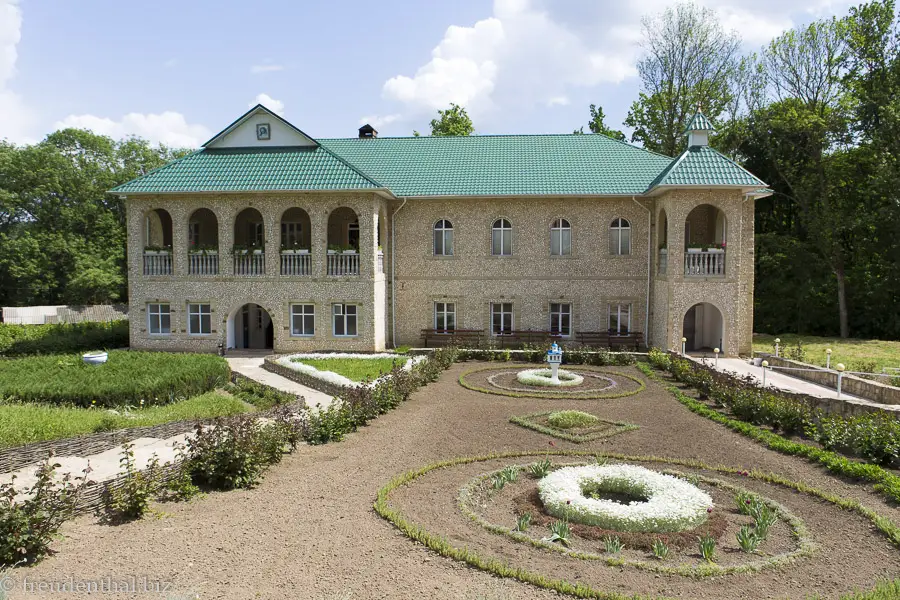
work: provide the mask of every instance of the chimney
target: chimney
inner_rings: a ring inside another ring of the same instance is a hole
[[[361,139],[372,139],[377,138],[378,132],[370,124],[366,124],[359,128],[359,132],[358,137]]]

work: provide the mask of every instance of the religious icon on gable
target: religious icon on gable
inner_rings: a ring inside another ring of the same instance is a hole
[[[270,125],[267,123],[260,123],[256,125],[257,140],[270,140]]]

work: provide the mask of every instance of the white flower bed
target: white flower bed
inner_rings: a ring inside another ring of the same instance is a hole
[[[552,374],[552,370],[548,368],[522,370],[517,373],[517,380],[521,383],[534,386],[552,386],[557,387],[574,386],[582,384],[584,380],[582,376],[563,369],[558,369],[558,373],[559,383],[554,383],[551,378]]]
[[[336,386],[345,387],[357,387],[365,385],[372,387],[379,382],[389,378],[389,373],[367,384],[354,381],[344,376],[334,372],[320,369],[303,363],[292,362],[296,359],[314,359],[318,360],[341,359],[365,359],[402,358],[402,355],[390,353],[364,354],[348,353],[301,353],[280,357],[275,362],[282,366]],[[408,358],[402,368],[409,372],[414,365],[426,359],[425,355]]]
[[[554,516],[574,522],[625,532],[675,532],[694,528],[705,522],[713,502],[709,494],[684,480],[634,465],[617,464],[564,467],[553,472],[539,481],[538,486],[540,497],[547,511]],[[598,487],[607,492],[645,497],[647,501],[635,501],[625,504],[585,496],[585,491]]]

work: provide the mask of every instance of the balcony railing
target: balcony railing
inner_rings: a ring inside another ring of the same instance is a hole
[[[360,257],[358,253],[354,254],[327,254],[327,274],[330,276],[358,276],[360,267]]]
[[[376,258],[376,273],[384,273],[384,256],[382,251],[378,251]]]
[[[666,248],[659,249],[658,258],[658,274],[663,275],[667,273],[668,254]]]
[[[191,253],[189,256],[189,275],[211,276],[218,275],[219,271],[219,258],[218,254],[210,253]]]
[[[311,275],[311,255],[307,253],[303,254],[288,252],[281,252],[281,275],[294,276],[307,276]]]
[[[685,276],[696,277],[725,277],[725,259],[726,255],[724,250],[712,250],[714,251],[685,252],[684,269]]]
[[[234,254],[234,274],[237,276],[260,276],[265,275],[265,253],[254,253],[252,254]]]
[[[170,252],[162,253],[149,251],[145,251],[143,257],[143,271],[145,276],[166,276],[172,274],[172,256]]]

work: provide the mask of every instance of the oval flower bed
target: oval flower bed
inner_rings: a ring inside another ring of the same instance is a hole
[[[621,464],[617,465],[591,465],[562,468],[544,477],[538,484],[539,494],[547,512],[561,519],[620,531],[673,532],[697,527],[706,521],[713,500],[707,493],[686,481],[638,466]],[[611,496],[617,499],[608,499],[603,496]]]
[[[384,367],[396,362],[403,362],[402,368],[408,372],[418,362],[425,360],[425,356],[409,357],[392,353],[363,354],[359,353],[303,353],[284,356],[277,359],[275,363],[283,367],[324,383],[338,388],[367,385],[371,387],[384,378],[389,377],[389,373],[384,373]],[[333,370],[319,368],[333,362]],[[346,373],[354,374],[358,379],[349,378]],[[376,365],[375,370],[365,363]],[[367,376],[373,380],[366,383]],[[308,365],[305,361],[313,363]],[[385,365],[385,360],[390,361]]]
[[[519,382],[527,385],[540,386],[564,387],[581,385],[585,379],[582,376],[562,369],[558,369],[558,383],[551,380],[552,372],[551,368],[541,368],[539,369],[529,369],[518,372],[516,377]]]

